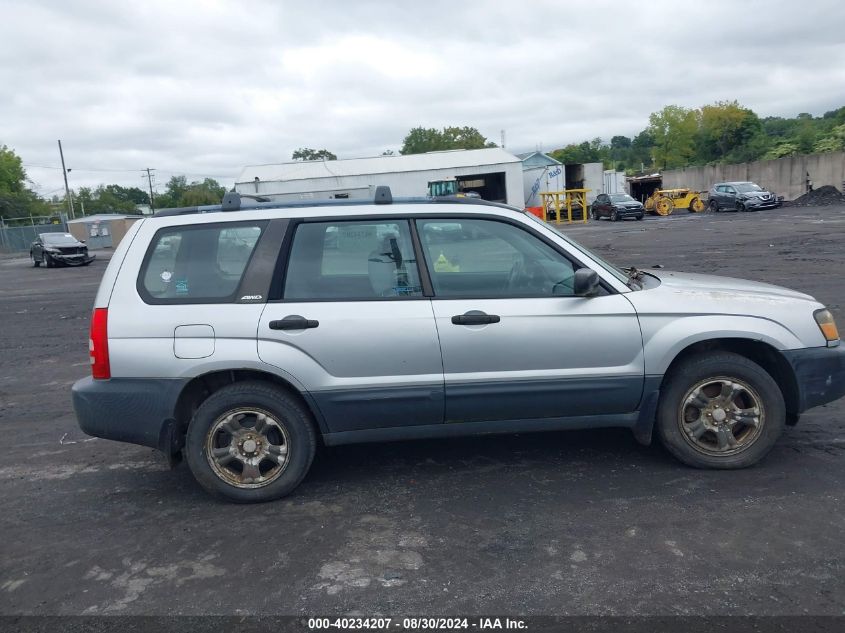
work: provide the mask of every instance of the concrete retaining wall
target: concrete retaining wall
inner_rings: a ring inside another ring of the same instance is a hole
[[[752,181],[778,195],[782,195],[788,200],[792,200],[806,193],[806,179],[808,173],[815,189],[824,185],[831,185],[842,191],[845,178],[845,152],[826,153],[785,157],[780,159],[730,165],[720,165],[688,168],[664,171],[662,185],[665,189],[687,187],[696,190],[708,190],[715,182],[732,181]]]

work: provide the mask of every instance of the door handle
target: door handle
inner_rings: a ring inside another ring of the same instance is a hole
[[[468,313],[461,315],[456,315],[451,317],[451,322],[456,325],[475,325],[496,323],[500,322],[500,316],[496,315],[491,315],[475,312],[477,313]]]
[[[295,315],[293,316],[288,316],[280,320],[274,320],[269,322],[269,328],[273,330],[295,330],[315,328],[319,326],[319,321],[307,319],[300,316]]]

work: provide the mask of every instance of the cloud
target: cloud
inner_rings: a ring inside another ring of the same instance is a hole
[[[431,2],[321,1],[302,3],[267,0],[119,3],[78,0],[60,2],[7,1],[0,27],[0,80],[7,91],[0,103],[0,140],[19,153],[42,194],[62,187],[55,139],[62,138],[74,188],[112,182],[142,187],[141,169],[156,168],[159,188],[174,173],[214,177],[229,186],[245,164],[286,161],[297,147],[327,148],[342,157],[373,155],[398,146],[413,126],[472,125],[497,143],[504,128],[509,149],[551,148],[595,137],[638,133],[647,123],[648,114],[671,102],[690,107],[733,98],[764,116],[822,112],[841,106],[845,72],[842,11],[837,1],[809,0],[799,3],[716,0],[706,3],[653,0],[649,2]]]

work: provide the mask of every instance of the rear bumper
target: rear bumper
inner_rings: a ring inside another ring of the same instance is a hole
[[[73,404],[79,426],[86,434],[100,438],[148,446],[170,454],[174,453],[174,441],[181,441],[181,433],[175,433],[175,409],[178,398],[187,381],[183,379],[150,379],[116,378],[108,380],[96,380],[88,377],[76,382],[72,388]]]
[[[845,395],[845,344],[830,348],[825,347],[786,351],[782,353],[792,367],[796,377],[799,393],[799,414],[811,408],[837,400]]]

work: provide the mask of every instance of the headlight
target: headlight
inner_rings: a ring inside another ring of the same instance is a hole
[[[814,317],[825,339],[830,343],[839,341],[839,337],[838,330],[831,312],[827,309],[821,309],[814,312]]]

